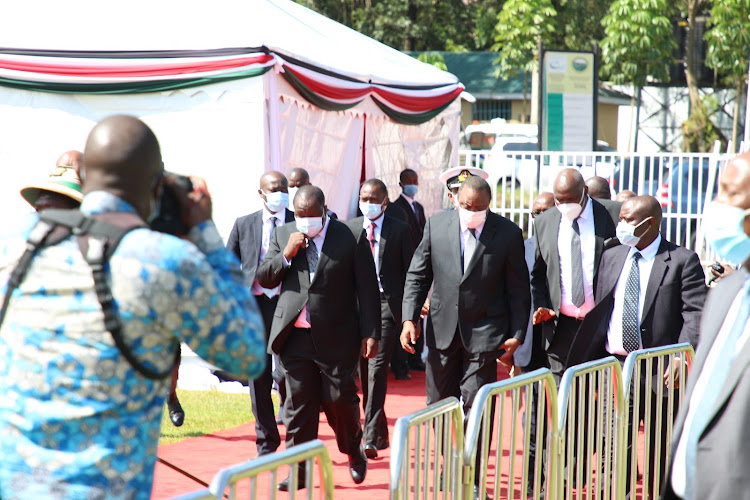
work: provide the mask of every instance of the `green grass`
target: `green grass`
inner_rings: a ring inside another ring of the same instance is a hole
[[[163,410],[159,445],[175,443],[188,438],[196,437],[244,424],[254,420],[251,409],[251,401],[249,393],[237,394],[230,394],[217,391],[190,391],[177,389],[177,394],[185,413],[185,421],[181,427],[174,427],[169,419],[166,403]],[[275,405],[278,410],[278,395],[273,395]]]

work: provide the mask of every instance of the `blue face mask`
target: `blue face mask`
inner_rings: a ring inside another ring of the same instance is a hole
[[[360,202],[359,205],[360,210],[364,216],[368,219],[372,221],[377,219],[382,214],[384,210],[382,204],[376,204],[372,203]]]
[[[413,198],[417,195],[418,191],[418,185],[412,184],[408,184],[403,186],[403,193],[407,196],[411,198]]]
[[[708,244],[721,258],[735,264],[741,264],[750,257],[750,237],[744,232],[743,223],[746,217],[750,214],[750,210],[745,210],[719,202],[713,201],[706,205],[703,215],[705,237]]]
[[[288,193],[281,192],[262,193],[266,196],[266,205],[269,210],[273,213],[277,213],[279,210],[287,208],[289,199]]]

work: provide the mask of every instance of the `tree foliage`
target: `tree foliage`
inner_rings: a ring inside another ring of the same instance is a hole
[[[601,43],[602,73],[616,84],[631,84],[637,88],[644,87],[649,80],[669,82],[669,65],[673,60],[672,52],[676,47],[669,15],[669,0],[614,0],[611,5],[609,12],[602,21],[605,29],[605,36]]]
[[[545,45],[550,44],[555,33],[555,26],[554,19],[558,15],[550,0],[507,0],[497,18],[495,42],[493,49],[500,52],[495,63],[498,67],[498,74],[506,78],[514,76],[520,71],[527,72],[532,71],[536,65],[538,47],[540,42]]]

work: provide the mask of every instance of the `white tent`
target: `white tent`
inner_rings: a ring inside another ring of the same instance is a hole
[[[257,190],[259,174],[268,169],[290,170],[298,165],[309,170],[314,184],[323,187],[329,207],[345,218],[353,214],[359,182],[364,170],[366,177],[378,176],[387,182],[393,199],[398,195],[397,172],[408,166],[421,173],[420,198],[434,211],[444,191],[437,179],[437,172],[457,162],[460,107],[457,98],[463,88],[454,76],[417,61],[288,0],[262,0],[199,2],[147,2],[140,0],[124,4],[37,2],[17,2],[5,7],[0,23],[0,164],[5,165],[6,181],[0,184],[3,206],[12,211],[27,210],[17,192],[24,184],[46,177],[60,152],[83,148],[86,135],[96,121],[112,113],[133,113],[148,123],[158,134],[167,170],[204,176],[214,196],[214,218],[225,237],[236,217],[261,208]]]

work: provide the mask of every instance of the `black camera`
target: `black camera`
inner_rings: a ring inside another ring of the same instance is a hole
[[[151,221],[150,225],[153,230],[177,236],[184,236],[188,231],[187,222],[188,214],[182,213],[178,195],[175,191],[175,187],[184,191],[189,192],[193,191],[193,184],[189,177],[165,171],[164,176],[165,181],[169,178],[174,180],[164,183],[162,196],[158,204],[156,217]]]

